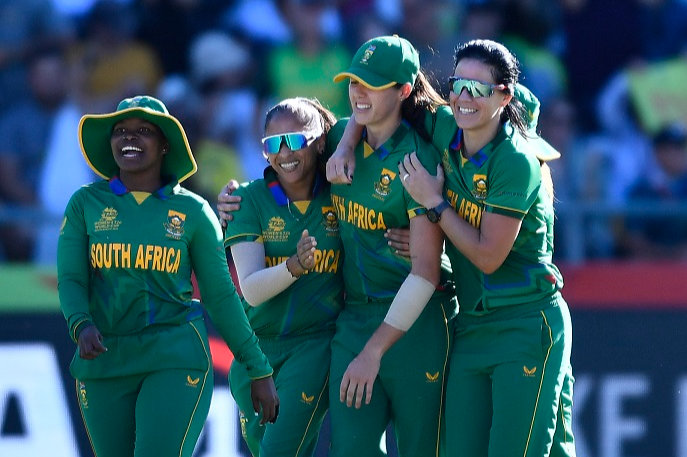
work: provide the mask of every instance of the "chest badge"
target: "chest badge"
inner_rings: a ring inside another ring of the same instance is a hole
[[[169,210],[167,218],[167,221],[164,225],[166,232],[167,230],[168,236],[178,239],[185,234],[184,226],[186,215],[172,210]]]
[[[480,174],[475,174],[473,177],[473,183],[472,194],[475,199],[482,201],[486,199],[487,193],[487,182],[486,175]]]
[[[390,184],[395,178],[397,174],[390,170],[384,168],[380,175],[379,181],[375,183],[374,187],[377,194],[383,197],[389,196],[390,190]]]

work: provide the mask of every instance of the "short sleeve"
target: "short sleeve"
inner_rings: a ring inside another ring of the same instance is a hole
[[[539,162],[534,155],[517,152],[503,156],[501,160],[495,164],[490,176],[488,197],[485,202],[485,209],[489,212],[510,216],[522,220],[536,199],[541,185],[541,171]]]
[[[242,184],[233,194],[242,198],[240,209],[233,213],[234,220],[227,223],[224,239],[224,247],[228,248],[240,242],[262,242],[262,230],[259,217],[259,209],[253,197],[253,191],[256,185],[263,185],[263,180],[255,181],[253,185]]]

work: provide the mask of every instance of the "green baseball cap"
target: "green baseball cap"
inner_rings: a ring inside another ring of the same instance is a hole
[[[538,159],[544,162],[560,158],[561,154],[536,132],[540,110],[540,103],[536,96],[526,87],[519,83],[515,85],[514,93],[514,97],[520,101],[524,105],[527,110],[527,115],[528,131],[534,136],[530,140],[537,149],[536,154]]]
[[[340,82],[347,78],[352,78],[372,90],[382,90],[398,84],[408,83],[414,86],[420,67],[419,56],[417,51],[409,41],[396,35],[377,37],[367,41],[360,47],[354,56],[348,70],[338,74],[334,77],[334,82]]]
[[[109,179],[118,174],[119,168],[114,159],[110,143],[111,136],[114,125],[121,120],[131,118],[142,118],[156,125],[161,129],[169,144],[169,150],[163,159],[162,168],[162,174],[166,176],[175,176],[178,182],[182,182],[197,171],[197,166],[184,130],[181,124],[175,117],[171,116],[163,102],[151,96],[137,96],[122,100],[114,113],[84,115],[80,120],[78,133],[82,153],[88,164],[98,176]]]

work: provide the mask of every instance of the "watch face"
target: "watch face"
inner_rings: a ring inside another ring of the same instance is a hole
[[[435,223],[439,221],[441,215],[433,208],[428,210],[426,214],[429,221]]]

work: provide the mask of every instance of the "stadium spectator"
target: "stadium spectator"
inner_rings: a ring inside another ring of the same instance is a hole
[[[241,181],[255,179],[261,176],[264,163],[260,156],[259,129],[260,107],[258,97],[250,82],[257,73],[256,62],[248,46],[240,40],[220,30],[211,30],[197,36],[192,43],[189,54],[190,70],[190,81],[199,97],[198,121],[200,126],[194,148],[200,166],[198,174],[192,178],[192,186],[204,196],[213,199],[225,183],[227,176],[234,176]]]
[[[639,34],[627,32],[639,30],[639,11],[635,1],[600,0],[561,0],[561,25],[564,31],[563,58],[570,82],[569,93],[570,99],[575,103],[578,113],[589,113],[579,119],[581,129],[586,132],[598,129],[594,115],[596,99],[601,88],[616,71],[626,65],[636,57],[640,44]]]
[[[84,76],[84,94],[88,99],[87,111],[103,112],[123,98],[139,93],[153,93],[163,76],[163,69],[158,56],[150,45],[134,40],[139,21],[136,11],[131,5],[112,0],[99,0],[89,12],[85,19],[84,30],[85,35],[81,41],[70,50],[70,58]]]
[[[269,97],[280,99],[299,96],[316,98],[339,117],[350,111],[348,99],[345,87],[332,87],[331,81],[336,73],[336,69],[344,67],[349,63],[350,57],[349,51],[341,41],[328,39],[321,25],[322,16],[328,7],[328,0],[287,0],[284,9],[286,19],[293,31],[293,40],[287,43],[274,48],[267,58],[264,71],[267,75],[267,93]]]
[[[7,0],[0,2],[0,116],[4,114],[13,105],[31,97],[30,80],[27,71],[27,65],[34,54],[48,49],[63,48],[75,39],[76,31],[73,24],[66,17],[55,10],[51,0]]]
[[[668,59],[687,52],[687,3],[683,0],[636,0],[639,4],[640,19],[639,24],[639,34],[641,46],[641,52],[640,57],[649,61],[658,61]]]
[[[31,95],[20,102],[0,119],[0,134],[3,139],[0,149],[0,199],[10,207],[29,215],[28,211],[37,211],[39,207],[38,187],[50,137],[54,133],[56,116],[67,98],[69,71],[59,50],[41,52],[30,59],[28,78]],[[39,227],[41,219],[34,217],[15,223],[0,225],[0,243],[4,248],[6,259],[13,262],[27,262],[33,259],[36,231]]]
[[[221,22],[221,14],[226,8],[227,1],[220,0],[142,0],[137,2],[139,6],[137,15],[139,24],[137,36],[138,40],[151,46],[160,59],[163,71],[166,75],[179,74],[188,74],[190,69],[187,57],[192,43],[195,38],[206,31],[219,27]]]
[[[653,157],[658,165],[659,173],[640,177],[630,190],[629,197],[630,203],[653,205],[663,203],[687,202],[687,130],[681,123],[673,123],[662,128],[653,138]],[[658,259],[687,260],[687,218],[684,214],[648,215],[634,214],[627,217],[626,225],[618,238],[621,255],[635,259]]]
[[[402,25],[403,35],[416,46],[424,69],[432,84],[444,98],[448,98],[449,88],[446,82],[451,74],[451,67],[450,63],[457,41],[457,35],[459,28],[459,9],[457,3],[444,0],[404,0],[403,5],[403,20]]]

